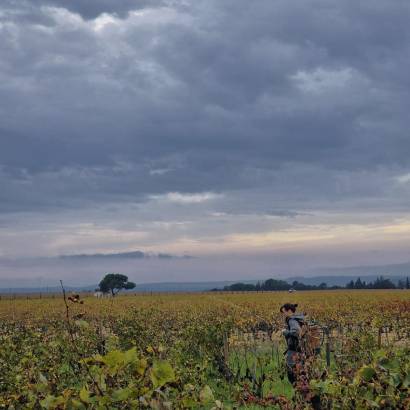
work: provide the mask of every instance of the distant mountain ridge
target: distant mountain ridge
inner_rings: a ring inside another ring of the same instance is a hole
[[[309,277],[300,276],[296,277],[290,277],[284,280],[290,283],[296,281],[302,283],[306,285],[320,285],[321,283],[325,283],[329,286],[344,286],[352,280],[355,281],[359,276],[362,281],[366,281],[366,283],[373,282],[379,277],[382,276],[389,279],[396,284],[401,280],[405,280],[408,275],[384,275],[374,274],[372,275],[361,274],[357,275],[335,276],[328,275]]]
[[[212,281],[150,282],[141,283],[132,291],[137,292],[188,292],[205,291],[230,285],[238,282],[252,284],[265,280],[269,277],[284,280],[290,283],[296,281],[308,285],[319,285],[324,282],[329,286],[344,286],[349,282],[358,278],[368,283],[376,280],[379,275],[390,279],[397,285],[398,281],[410,276],[410,262],[396,264],[321,268],[311,269],[305,273],[297,276],[271,275],[252,280],[244,280],[240,279],[232,280]],[[70,255],[62,255],[58,257],[44,258],[48,261],[56,260],[77,261],[89,261],[92,265],[94,261],[110,262],[115,265],[116,261],[121,259],[133,261],[142,260],[155,260],[168,259],[179,260],[196,258],[191,256],[177,256],[166,254],[153,254],[140,251],[131,251],[131,252]],[[0,279],[0,293],[15,293],[52,292],[61,292],[57,280],[42,280],[37,279],[37,283],[33,283],[33,279],[25,281],[21,277],[18,282],[14,277]],[[97,288],[97,284],[88,286],[77,286],[65,281],[67,290],[86,291],[92,291]],[[0,258],[2,263],[12,263],[13,261]],[[138,283],[138,278],[134,276],[132,280]],[[30,259],[25,263],[31,263]]]
[[[169,282],[149,283],[137,284],[135,288],[129,291],[130,293],[147,292],[198,292],[207,291],[213,288],[227,286],[238,281],[216,281],[214,282],[210,281],[208,282]],[[55,293],[61,292],[61,287],[57,286],[52,286],[48,287],[22,287],[0,288],[0,293],[38,293],[42,292]],[[83,286],[65,286],[66,291],[74,291],[87,292],[94,291],[98,286],[96,283],[95,285]],[[242,283],[248,283],[257,284],[256,280],[251,281],[242,281]]]
[[[306,276],[302,275],[294,278],[288,278],[288,280],[304,280],[308,281],[315,280],[318,278],[329,285],[344,285],[344,283],[340,283],[339,278],[349,278],[349,280],[359,277],[367,281],[371,281],[375,280],[377,276],[385,276],[396,282],[401,279],[405,278],[410,275],[410,262],[406,262],[397,264],[375,265],[350,266],[344,267],[327,267],[311,269],[307,271]],[[312,284],[318,284],[313,282],[312,282]]]
[[[190,292],[200,292],[209,291],[212,289],[221,289],[226,286],[229,286],[236,283],[254,284],[264,281],[265,279],[259,280],[214,281],[194,282],[169,282],[147,283],[137,284],[135,288],[130,291],[130,293],[147,292],[173,292],[177,293]],[[335,286],[344,286],[352,280],[356,280],[359,276],[339,276],[341,277],[325,276],[307,277],[299,276],[282,279],[291,284],[294,280],[307,285],[314,285],[318,286],[322,283],[326,283],[328,287]],[[61,287],[57,286],[50,286],[48,287],[20,287],[0,288],[0,294],[20,293],[38,293],[42,292],[57,293],[61,292]],[[93,292],[98,286],[98,284],[86,286],[75,286],[69,285],[64,287],[68,291]],[[361,280],[367,283],[375,281],[379,275],[360,275]],[[397,285],[399,280],[405,280],[407,276],[401,276],[383,275]]]
[[[357,266],[337,267],[327,267],[317,268],[309,270],[309,274],[312,273],[316,276],[319,276],[323,274],[330,274],[349,275],[347,276],[356,275],[403,275],[405,276],[410,275],[410,262],[403,262],[405,263],[400,263],[381,265],[361,265]]]

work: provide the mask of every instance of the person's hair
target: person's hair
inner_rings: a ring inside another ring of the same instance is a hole
[[[281,312],[285,311],[283,310],[289,311],[290,309],[294,314],[298,305],[297,304],[285,303],[285,304],[281,306],[280,311]]]

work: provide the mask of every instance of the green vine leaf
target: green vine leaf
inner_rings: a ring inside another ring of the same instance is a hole
[[[161,387],[166,384],[175,381],[175,376],[174,371],[169,362],[165,361],[156,361],[153,365],[151,372],[151,380],[155,388]]]

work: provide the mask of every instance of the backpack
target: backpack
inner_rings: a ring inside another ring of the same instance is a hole
[[[301,333],[298,342],[298,350],[306,355],[306,357],[317,355],[320,353],[322,342],[323,344],[323,335],[322,328],[317,324],[304,320],[300,318],[295,318],[299,324],[301,328]]]

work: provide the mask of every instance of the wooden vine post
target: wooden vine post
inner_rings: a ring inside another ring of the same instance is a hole
[[[327,367],[330,367],[330,332],[328,327],[326,326],[324,329],[326,337],[325,352],[326,350],[326,363]]]

